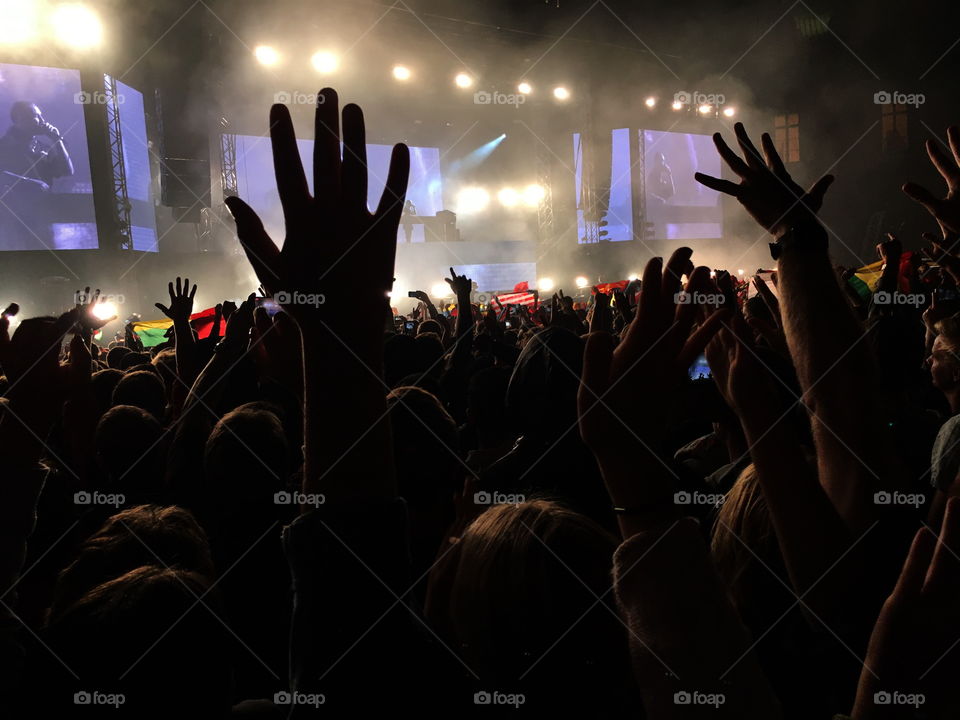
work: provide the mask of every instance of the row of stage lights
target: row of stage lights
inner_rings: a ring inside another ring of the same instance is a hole
[[[340,59],[335,53],[325,50],[319,50],[310,57],[310,64],[320,75],[329,75],[334,73],[340,68]],[[285,59],[274,47],[267,45],[258,45],[253,52],[254,56],[261,65],[268,67],[279,66]],[[729,118],[736,114],[735,108],[731,106],[721,108],[708,104],[700,104],[695,108],[698,113],[705,116],[717,113]],[[466,91],[476,85],[476,79],[469,73],[460,71],[453,78],[453,82],[456,87]],[[407,65],[396,64],[392,68],[392,77],[399,82],[406,82],[413,79],[414,73]],[[555,99],[562,102],[572,98],[571,90],[561,85],[552,88],[552,94]],[[516,92],[525,96],[533,94],[534,89],[530,82],[523,80],[516,85]],[[654,109],[660,103],[656,96],[647,96],[644,102],[647,108]],[[675,98],[671,104],[671,109],[675,111],[683,110],[688,105]]]
[[[329,75],[334,73],[340,68],[340,59],[335,53],[325,50],[319,50],[310,57],[310,66],[321,75]],[[275,67],[283,64],[284,58],[274,47],[267,45],[259,45],[253,49],[254,56],[259,63],[266,67]],[[406,82],[413,79],[414,74],[410,67],[401,64],[393,65],[391,73],[393,78],[399,82]],[[454,85],[463,90],[468,90],[476,84],[476,79],[470,73],[462,71],[456,74],[453,79]],[[571,99],[571,93],[569,89],[563,86],[555,86],[551,92],[555,100],[564,101]],[[533,86],[527,81],[520,81],[516,88],[517,92],[522,95],[531,95],[534,91]]]
[[[99,14],[93,9],[81,3],[50,3],[37,0],[0,0],[0,46],[20,46],[52,40],[60,45],[79,50],[91,49],[101,45],[103,38],[103,26]]]

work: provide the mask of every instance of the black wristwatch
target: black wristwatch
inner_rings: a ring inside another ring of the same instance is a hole
[[[815,221],[804,221],[791,226],[777,239],[769,244],[771,256],[774,260],[779,260],[784,250],[800,244],[810,249],[826,250],[828,246],[828,236],[822,225]]]

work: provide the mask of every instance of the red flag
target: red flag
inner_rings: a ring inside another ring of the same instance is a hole
[[[514,293],[527,292],[529,289],[529,285],[527,281],[523,281],[515,285],[513,291]]]
[[[626,279],[621,281],[598,284],[596,287],[599,292],[606,294],[611,294],[614,289],[618,289],[622,290],[626,288],[629,283]]]
[[[215,308],[212,307],[190,315],[190,324],[197,332],[200,339],[209,337],[213,328],[215,316]],[[221,319],[219,336],[223,336],[225,332],[226,322]]]
[[[496,296],[502,305],[524,305],[522,306],[533,305],[535,302],[535,296],[533,292],[515,292],[507,294]]]

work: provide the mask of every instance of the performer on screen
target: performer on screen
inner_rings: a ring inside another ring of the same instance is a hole
[[[407,243],[412,242],[413,228],[414,222],[413,218],[417,217],[417,210],[414,204],[411,200],[407,200],[404,206],[401,218],[401,223],[403,228],[405,240]]]
[[[4,198],[0,211],[0,235],[5,249],[48,249],[52,243],[52,219],[55,215],[49,186],[56,178],[73,175],[74,167],[59,130],[44,120],[40,109],[34,102],[18,101],[11,106],[10,115],[11,125],[0,139],[0,197]]]
[[[655,154],[653,166],[649,172],[647,178],[647,189],[648,193],[656,197],[664,203],[668,203],[675,193],[675,188],[671,170],[666,161],[664,154],[659,152]]]
[[[13,102],[10,112],[11,126],[0,139],[0,185],[10,187],[23,182],[31,183],[34,189],[47,190],[55,178],[73,175],[73,165],[59,130],[44,120],[40,109],[35,103],[24,101]],[[50,142],[41,142],[41,137],[47,138]]]

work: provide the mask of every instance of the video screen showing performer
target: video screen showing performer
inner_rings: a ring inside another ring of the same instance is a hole
[[[79,74],[76,70],[0,64],[0,250],[38,250],[95,249],[98,245],[84,119],[83,105],[98,97],[81,92]]]
[[[641,150],[646,162],[645,193],[646,222],[652,222],[654,237],[658,239],[684,240],[718,238],[722,236],[722,210],[718,193],[712,192],[693,179],[695,171],[717,176],[720,171],[720,161],[709,135],[648,130],[641,130],[640,134]]]

